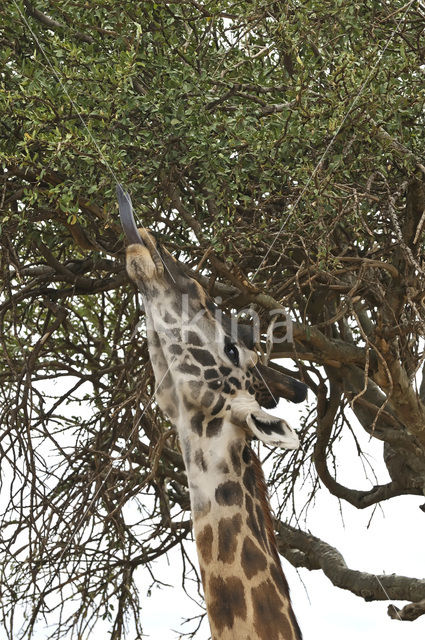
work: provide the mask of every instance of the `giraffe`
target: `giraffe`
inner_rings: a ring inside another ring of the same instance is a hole
[[[188,275],[182,265],[144,229],[138,230],[135,225],[129,195],[117,187],[121,219],[127,239],[126,264],[128,275],[137,285],[142,294],[146,316],[148,347],[156,382],[156,403],[177,429],[188,480],[193,526],[212,640],[301,640],[302,636],[291,605],[288,586],[279,559],[264,477],[259,461],[248,441],[253,437],[284,448],[295,449],[299,444],[297,435],[285,421],[267,413],[262,409],[276,406],[278,396],[297,402],[304,401],[306,394],[306,385],[259,363],[248,326],[231,326],[229,319],[220,314],[199,283]]]

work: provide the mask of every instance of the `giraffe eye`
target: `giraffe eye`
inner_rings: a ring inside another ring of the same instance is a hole
[[[225,344],[224,350],[231,362],[237,366],[239,366],[239,353],[237,348],[235,344],[231,343],[226,343],[228,344]]]

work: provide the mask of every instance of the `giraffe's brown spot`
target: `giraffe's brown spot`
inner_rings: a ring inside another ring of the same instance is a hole
[[[257,518],[257,522],[259,526],[263,540],[267,543],[267,536],[265,524],[265,518],[263,509],[261,505],[257,503],[255,509]]]
[[[201,371],[199,367],[195,365],[193,365],[185,362],[177,366],[177,368],[180,372],[195,376],[200,376]]]
[[[198,550],[205,564],[207,565],[211,562],[212,558],[213,531],[211,525],[207,524],[203,529],[198,535],[196,539],[197,545]]]
[[[236,482],[230,480],[220,484],[217,488],[215,492],[215,497],[218,504],[225,506],[237,505],[240,506],[242,505],[243,495],[240,485]]]
[[[219,380],[212,380],[207,383],[209,388],[214,390],[218,390],[222,385],[222,381],[218,379]]]
[[[217,369],[207,369],[204,373],[204,377],[207,381],[208,380],[215,378],[218,378],[220,375]]]
[[[212,366],[215,364],[215,360],[209,351],[205,349],[195,348],[189,348],[189,350],[197,361],[204,366]]]
[[[289,589],[288,584],[284,575],[281,567],[273,563],[270,567],[270,573],[274,583],[283,597],[289,599]]]
[[[189,331],[187,335],[187,342],[190,344],[197,346],[203,346],[203,343],[200,337],[197,333],[193,331]]]
[[[255,390],[250,381],[247,379],[245,382],[245,388],[251,395],[255,395]]]
[[[245,446],[242,453],[242,457],[243,461],[247,464],[249,464],[251,460],[251,451],[249,446],[247,445],[245,445]]]
[[[238,535],[241,529],[242,522],[242,518],[240,514],[237,514],[231,518],[223,518],[219,521],[218,528],[218,559],[225,563],[234,563],[235,555],[238,541]]]
[[[214,399],[215,395],[214,394],[211,390],[207,390],[204,394],[202,398],[201,403],[204,407],[209,407],[212,403]]]
[[[228,381],[238,389],[241,389],[241,385],[240,381],[236,378],[234,377],[230,377]]]
[[[253,464],[246,467],[243,477],[243,483],[249,495],[254,496],[256,495],[256,479],[255,470]]]
[[[206,431],[206,436],[209,437],[213,437],[219,434],[221,430],[223,421],[222,418],[215,418],[211,420],[210,420],[207,426]]]
[[[230,456],[233,468],[237,476],[239,477],[241,473],[241,442],[236,442],[231,445],[230,450]]]
[[[251,589],[254,618],[254,628],[257,634],[258,640],[296,640],[292,625],[290,621],[290,616],[282,611],[282,602],[272,582],[269,579],[256,587]]]
[[[232,371],[231,368],[225,366],[221,366],[219,367],[220,373],[224,376],[228,376],[231,372]]]
[[[203,419],[204,417],[202,413],[198,412],[192,416],[190,423],[191,428],[198,436],[202,436],[203,429],[202,422],[203,424]]]
[[[212,416],[213,415],[217,415],[223,408],[225,403],[225,398],[221,393],[216,403],[211,411]]]
[[[267,566],[267,560],[265,555],[249,537],[244,538],[241,556],[241,563],[248,579],[250,579],[260,571],[264,571]]]
[[[205,460],[204,455],[202,449],[197,449],[194,455],[194,459],[195,463],[201,471],[207,471],[208,466]]]
[[[236,618],[245,619],[247,611],[242,581],[237,577],[224,578],[217,576],[212,576],[209,581],[209,587],[210,593],[209,614],[214,626],[217,630],[218,634],[221,634],[225,628],[232,629],[237,622]]]
[[[198,380],[189,380],[189,382],[188,382],[192,395],[195,399],[198,398],[201,389],[203,385],[201,384],[203,383]]]
[[[172,344],[169,346],[169,350],[171,354],[176,355],[181,355],[182,351],[183,351],[180,345],[174,344]]]
[[[260,528],[255,515],[254,510],[254,504],[252,499],[249,495],[245,495],[245,502],[248,515],[246,522],[254,537],[263,549],[267,549],[267,539],[264,535]]]

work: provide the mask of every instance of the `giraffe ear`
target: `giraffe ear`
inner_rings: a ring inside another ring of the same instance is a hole
[[[271,415],[260,409],[249,412],[246,422],[253,435],[266,444],[274,446],[278,446],[285,449],[297,449],[299,446],[299,438],[295,431],[290,427],[286,421]]]

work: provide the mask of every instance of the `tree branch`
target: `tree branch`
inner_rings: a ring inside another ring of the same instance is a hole
[[[395,575],[377,575],[348,568],[341,553],[335,548],[316,537],[277,520],[276,525],[278,549],[294,566],[312,569],[321,569],[324,573],[335,586],[349,591],[367,601],[400,600],[406,600],[421,604],[425,597],[425,580]]]
[[[28,0],[23,0],[28,13],[34,18],[42,24],[53,30],[60,29],[66,29],[66,25],[63,24],[51,18],[34,7],[32,5]],[[78,31],[74,33],[74,34],[78,39],[89,44],[91,44],[95,42],[94,38],[93,38],[87,34]]]

